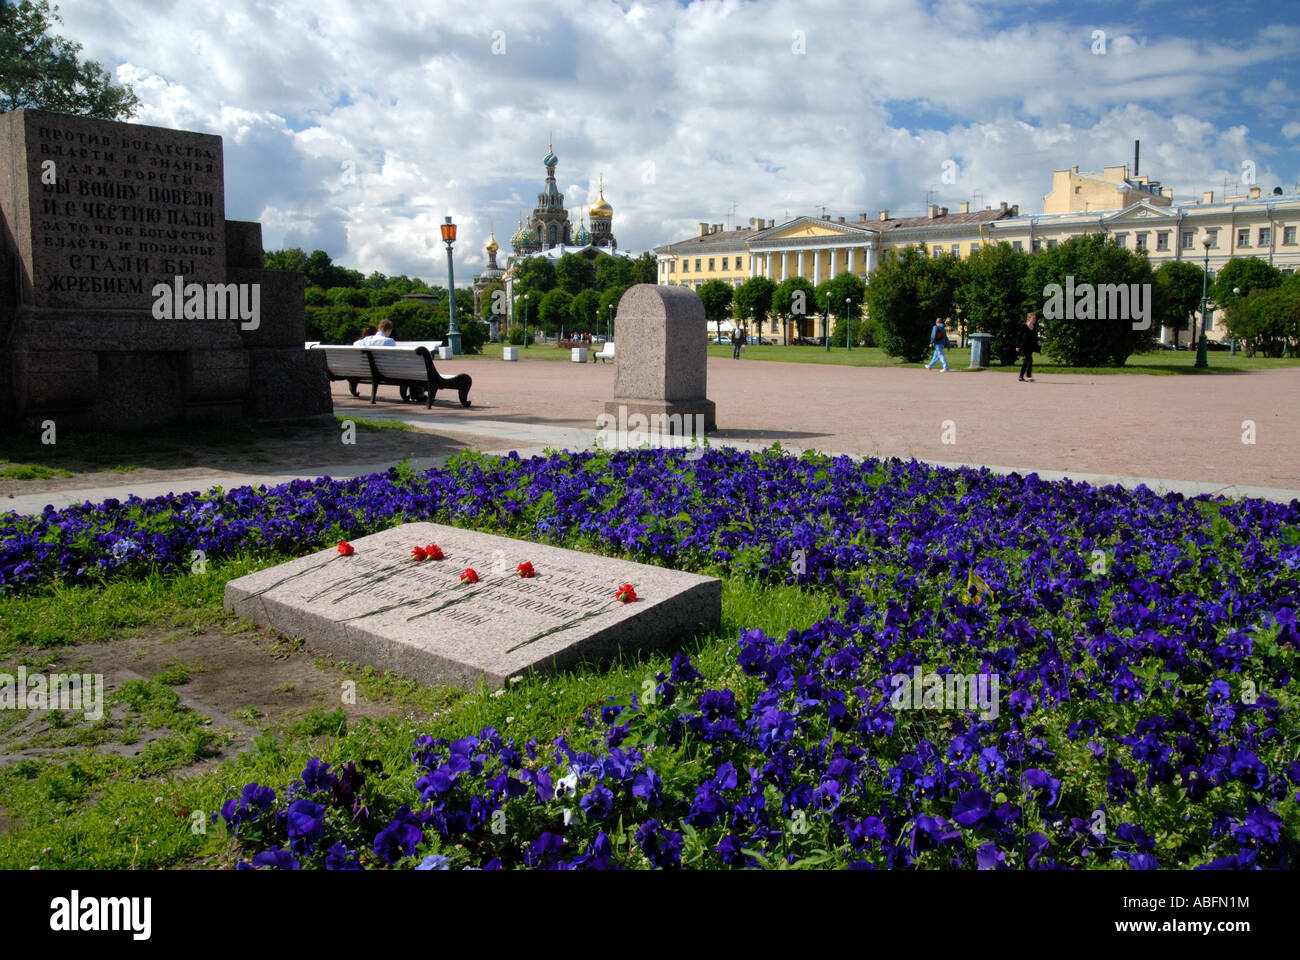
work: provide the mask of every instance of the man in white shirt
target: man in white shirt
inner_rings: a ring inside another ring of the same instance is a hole
[[[396,346],[395,340],[391,336],[393,325],[391,320],[385,319],[379,322],[378,332],[354,342],[354,346]]]

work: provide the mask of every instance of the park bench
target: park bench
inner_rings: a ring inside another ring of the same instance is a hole
[[[604,361],[614,359],[615,355],[615,345],[614,341],[608,341],[600,350],[592,355],[593,362],[597,359]]]
[[[405,387],[423,387],[426,391],[426,409],[431,408],[438,390],[452,389],[457,390],[462,407],[470,406],[468,395],[473,380],[466,374],[443,376],[437,372],[430,350],[424,346],[363,347],[319,345],[311,348],[325,353],[329,380],[348,380],[351,395],[358,396],[357,383],[364,382],[371,383],[371,404],[375,403],[378,387],[383,384]]]

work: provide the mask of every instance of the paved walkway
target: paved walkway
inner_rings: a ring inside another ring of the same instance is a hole
[[[812,449],[858,456],[915,458],[940,465],[984,465],[996,470],[1100,484],[1146,485],[1154,490],[1259,497],[1285,502],[1300,497],[1300,368],[1202,376],[1040,375],[1036,382],[1020,384],[1010,370],[927,372],[919,367],[879,368],[709,358],[709,395],[717,404],[718,430],[709,443],[758,450],[776,442],[793,451]],[[448,436],[470,433],[500,441],[485,452],[537,453],[546,448],[586,449],[594,445],[596,420],[613,394],[614,367],[537,360],[511,363],[483,358],[459,358],[450,366],[475,377],[470,410],[440,401],[433,410],[396,402],[396,389],[382,387],[378,405],[349,397],[343,384],[335,384],[335,413],[395,419]],[[0,503],[0,508],[38,514],[43,508],[130,495],[155,496],[170,490],[285,482],[291,476],[225,474],[202,480],[20,495]],[[385,470],[390,463],[314,467],[313,475],[347,476]],[[1254,444],[1243,443],[1243,420],[1254,423]],[[416,462],[431,467],[446,458]]]

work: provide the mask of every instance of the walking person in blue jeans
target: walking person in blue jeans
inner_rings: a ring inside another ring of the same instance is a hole
[[[931,368],[936,361],[940,362],[942,366],[942,372],[947,372],[948,368],[945,353],[947,342],[946,329],[941,319],[936,319],[935,325],[932,329],[930,342],[934,349],[934,354],[926,366],[927,370]]]

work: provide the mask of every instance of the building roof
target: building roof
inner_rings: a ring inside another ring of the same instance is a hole
[[[1010,218],[1013,214],[1010,209],[997,208],[972,212],[940,215],[933,217],[924,216],[903,218],[893,218],[886,220],[857,220],[847,225],[874,230],[881,233],[887,233],[891,231],[938,226],[957,226],[969,224],[978,224]]]

